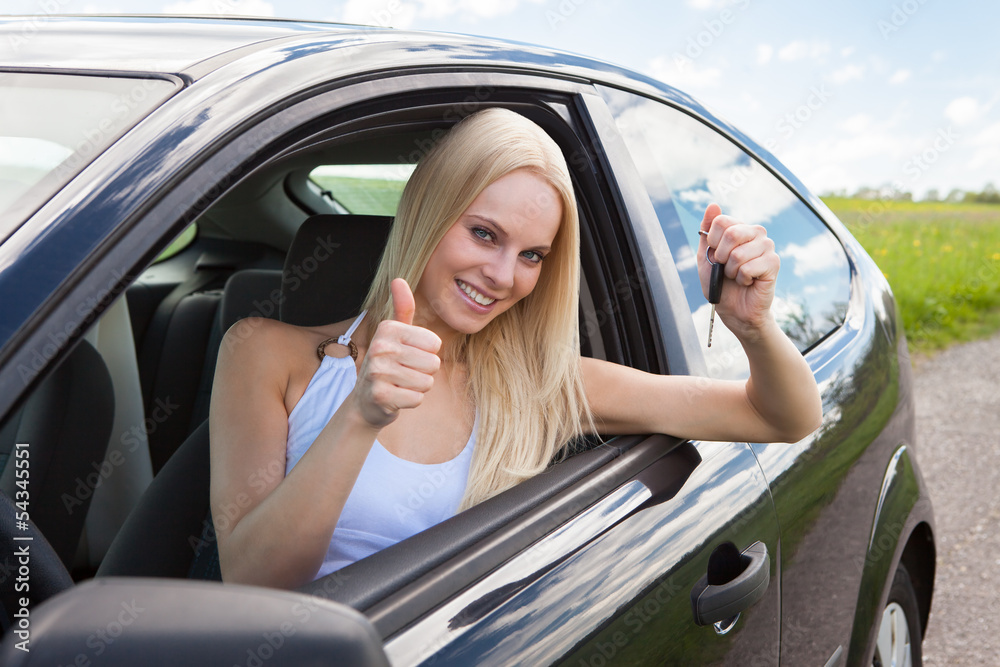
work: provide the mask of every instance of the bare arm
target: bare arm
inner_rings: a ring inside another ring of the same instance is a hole
[[[322,563],[341,512],[380,429],[395,419],[400,409],[419,406],[440,364],[436,352],[441,341],[431,332],[400,321],[382,321],[369,346],[355,387],[286,478],[284,474],[288,423],[284,400],[289,371],[271,351],[287,343],[275,322],[252,321],[252,333],[241,341],[233,329],[224,338],[218,363],[210,413],[211,449],[211,503],[224,581],[291,588],[312,580]],[[410,294],[408,320],[412,323],[412,298]]]
[[[582,368],[589,402],[599,426],[604,433],[659,432],[684,438],[760,442],[795,442],[817,429],[822,419],[822,405],[815,379],[803,357],[776,324],[770,311],[776,277],[780,262],[763,228],[745,225],[720,214],[715,204],[706,209],[699,249],[699,270],[706,293],[710,268],[704,254],[709,246],[714,247],[716,260],[726,264],[726,278],[718,314],[739,339],[749,359],[751,375],[747,382],[713,380],[687,376],[660,376],[593,359],[582,359]]]
[[[316,573],[326,553],[336,521],[378,431],[365,426],[347,399],[286,479],[284,475],[288,424],[284,400],[288,371],[267,351],[282,343],[271,323],[255,322],[251,335],[239,341],[232,330],[224,338],[218,362],[210,412],[211,454],[211,507],[217,535],[222,574],[225,581],[291,588],[306,582]]]

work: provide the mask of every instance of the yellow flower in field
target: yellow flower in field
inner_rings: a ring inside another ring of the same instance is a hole
[[[950,245],[946,245],[942,247],[942,251],[945,252],[952,252],[954,248]]]
[[[913,242],[913,246],[916,247],[920,247],[921,243],[920,239],[914,239]]]
[[[991,257],[992,260],[996,261],[1000,261],[1000,253],[993,253]]]

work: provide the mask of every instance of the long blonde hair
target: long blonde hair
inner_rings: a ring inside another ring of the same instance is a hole
[[[562,220],[533,291],[476,333],[460,336],[455,349],[442,352],[442,356],[467,363],[469,396],[479,410],[479,427],[467,488],[460,509],[468,508],[544,470],[559,449],[593,423],[586,398],[579,363],[579,331],[577,309],[579,294],[579,219],[567,165],[557,144],[536,124],[511,111],[493,107],[468,116],[451,129],[420,162],[405,187],[381,262],[363,307],[368,309],[369,340],[379,322],[392,316],[390,281],[401,276],[415,289],[431,255],[447,231],[487,186],[515,170],[528,170],[544,178],[561,196]]]

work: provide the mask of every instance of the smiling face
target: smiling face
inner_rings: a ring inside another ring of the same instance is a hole
[[[418,318],[414,323],[433,330],[444,339],[456,333],[475,333],[532,291],[539,277],[545,255],[550,252],[562,218],[562,201],[556,190],[541,176],[523,169],[509,173],[485,188],[446,233],[432,254],[414,293]]]

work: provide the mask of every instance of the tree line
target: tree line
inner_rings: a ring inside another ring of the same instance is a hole
[[[924,195],[922,201],[940,201],[954,203],[977,203],[1000,204],[1000,192],[993,183],[987,183],[981,191],[967,191],[955,188],[943,196],[938,189],[929,189]],[[912,192],[896,190],[889,185],[881,188],[862,187],[850,195],[846,189],[826,193],[824,196],[832,196],[858,199],[908,201],[914,201]]]

